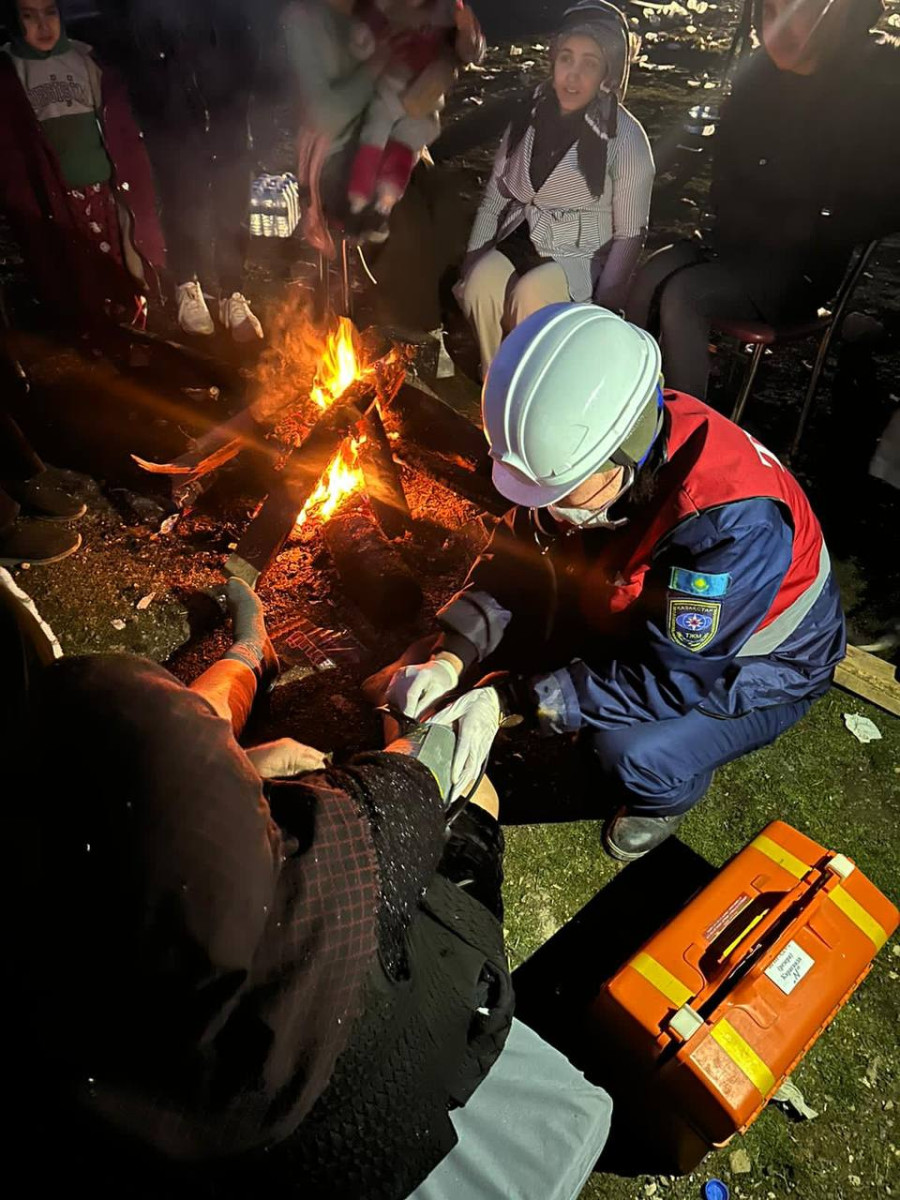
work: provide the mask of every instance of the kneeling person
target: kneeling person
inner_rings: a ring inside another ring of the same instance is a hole
[[[505,710],[524,714],[545,734],[580,734],[591,743],[598,769],[598,796],[614,795],[619,805],[603,832],[607,851],[622,862],[636,859],[665,839],[706,791],[716,768],[770,742],[801,718],[828,686],[846,647],[842,609],[821,529],[800,486],[772,453],[700,400],[661,388],[659,348],[651,336],[595,305],[557,304],[532,315],[503,344],[484,385],[483,411],[496,488],[515,506],[499,524],[460,592],[438,613],[442,634],[430,661],[396,671],[388,691],[391,702],[412,717],[436,707],[467,672],[504,669],[507,678],[456,701],[460,752],[483,765]]]

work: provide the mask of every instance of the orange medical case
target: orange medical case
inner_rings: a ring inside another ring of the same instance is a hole
[[[829,851],[783,822],[772,822],[602,987],[589,1015],[594,1035],[630,1093],[640,1101],[647,1124],[685,1170],[693,1168],[706,1151],[746,1129],[870,970],[873,957],[898,926],[899,912],[844,855]]]

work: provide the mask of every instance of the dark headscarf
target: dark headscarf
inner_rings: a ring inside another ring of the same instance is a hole
[[[602,50],[609,72],[605,88],[581,114],[561,115],[551,80],[544,81],[522,104],[511,125],[508,147],[510,153],[518,146],[530,125],[535,128],[535,145],[552,169],[577,139],[578,166],[593,196],[599,198],[605,190],[609,139],[617,137],[619,104],[626,92],[634,47],[626,20],[618,8],[605,0],[582,0],[567,10],[553,44],[554,57],[559,43],[565,37],[579,34],[591,37]],[[540,171],[538,187],[544,182],[549,172]]]
[[[48,1111],[161,1153],[164,1159],[198,1162],[226,1157],[276,1141],[293,1131],[325,1088],[361,1005],[362,987],[376,951],[377,866],[368,826],[350,795],[319,774],[297,785],[281,827],[272,820],[259,778],[222,719],[200,698],[155,664],[123,655],[61,660],[45,671],[32,708],[30,730],[18,748],[18,803],[7,822],[7,844],[17,847],[5,917],[14,921],[10,951],[17,1029],[28,1037],[33,1071]]]
[[[0,19],[10,35],[10,50],[16,57],[37,60],[50,58],[66,52],[71,48],[71,43],[67,35],[62,13],[60,10],[60,36],[53,48],[49,51],[39,51],[25,41],[17,0],[3,0],[0,4]]]

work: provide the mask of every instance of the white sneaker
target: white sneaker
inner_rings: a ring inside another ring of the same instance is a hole
[[[264,338],[263,330],[260,322],[252,311],[246,298],[240,292],[234,292],[230,297],[220,300],[219,305],[220,321],[225,328],[230,330],[233,338],[237,342],[242,343]]]
[[[214,325],[199,282],[192,280],[177,287],[176,294],[178,309],[178,321],[182,330],[188,333],[200,335],[213,335]]]

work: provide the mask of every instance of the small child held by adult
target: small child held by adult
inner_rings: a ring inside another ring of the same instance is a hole
[[[365,115],[348,183],[348,202],[352,227],[369,241],[384,241],[388,235],[388,221],[395,204],[403,195],[421,151],[439,136],[444,93],[453,81],[459,65],[480,62],[486,49],[483,35],[470,9],[459,0],[362,0],[356,7],[351,49],[354,55],[377,73],[376,89]]]

